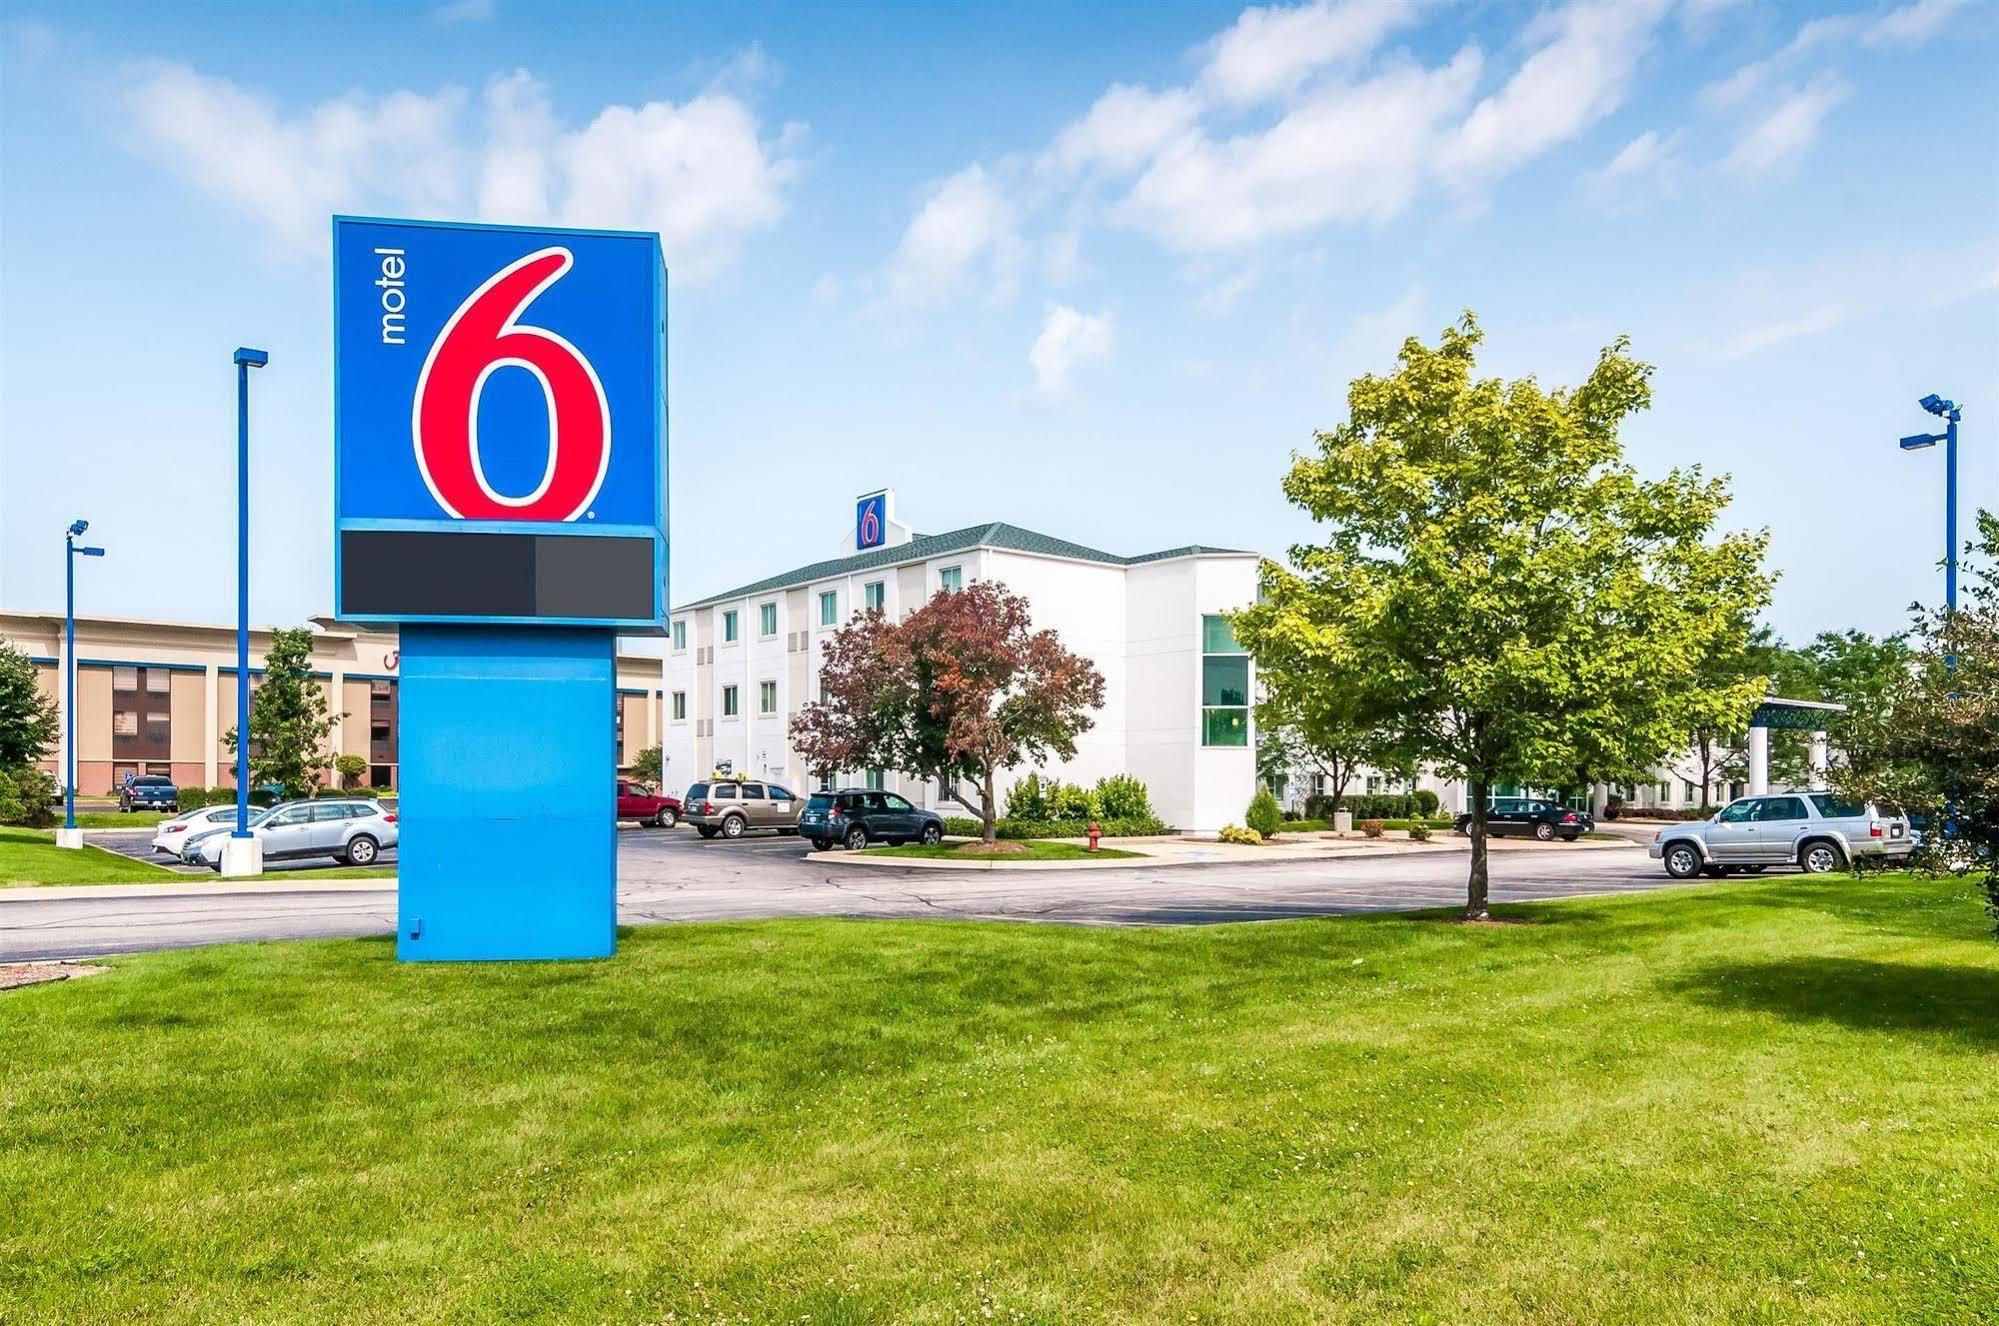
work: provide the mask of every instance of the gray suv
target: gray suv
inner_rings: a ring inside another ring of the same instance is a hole
[[[1774,865],[1794,865],[1807,873],[1823,874],[1838,869],[1863,856],[1895,862],[1907,859],[1916,842],[1907,817],[1890,807],[1844,801],[1831,794],[1818,792],[1763,795],[1737,799],[1707,820],[1672,826],[1656,834],[1649,851],[1673,878],[1685,879],[1703,873],[1716,878],[1738,870],[1754,874]]]
[[[396,847],[399,840],[398,814],[367,798],[335,799],[283,802],[248,820],[248,833],[262,841],[262,858],[267,861],[315,857],[333,857],[353,866],[372,866],[383,849]],[[221,850],[234,829],[231,825],[198,836],[182,849],[182,859],[221,870]]]

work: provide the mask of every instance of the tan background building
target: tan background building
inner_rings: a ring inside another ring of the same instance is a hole
[[[137,619],[81,618],[77,618],[77,791],[85,795],[109,794],[130,774],[167,774],[178,786],[234,786],[234,759],[222,737],[234,726],[236,701],[235,628]],[[388,789],[398,785],[398,640],[396,634],[317,617],[311,662],[334,721],[328,744],[332,754],[358,754],[368,763],[361,784]],[[661,660],[656,657],[619,654],[615,714],[619,769],[627,769],[642,749],[660,742]],[[34,661],[42,688],[61,709],[64,620],[60,614],[0,613],[0,635]],[[253,629],[250,641],[252,687],[272,641],[269,629]],[[64,754],[59,748],[43,766],[61,778]]]

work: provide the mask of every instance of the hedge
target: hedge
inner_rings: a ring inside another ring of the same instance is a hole
[[[1436,814],[1440,802],[1436,793],[1428,789],[1420,789],[1414,793],[1407,794],[1347,795],[1336,799],[1318,793],[1307,797],[1304,806],[1304,819],[1331,819],[1336,809],[1351,812],[1357,821],[1370,818],[1395,819],[1429,818]]]
[[[997,837],[1010,840],[1071,837],[1082,838],[1088,836],[1089,820],[1030,820],[1001,818],[996,825]],[[1167,831],[1166,826],[1155,818],[1139,819],[1106,819],[1097,821],[1104,837],[1131,837],[1160,835]],[[980,821],[967,817],[947,817],[945,821],[945,832],[952,836],[979,837],[983,831]]]

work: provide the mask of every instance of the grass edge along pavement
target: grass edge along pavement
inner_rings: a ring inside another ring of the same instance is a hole
[[[206,871],[192,872],[176,871],[159,864],[130,857],[87,843],[80,850],[57,847],[51,831],[0,826],[0,891],[54,887],[132,885],[227,885],[237,882]],[[291,876],[303,881],[338,879],[396,879],[394,867],[341,867],[270,870],[256,879],[241,883],[264,883]]]
[[[960,860],[971,866],[1026,862],[1122,859],[1137,859],[1146,856],[1143,852],[1103,847],[1093,854],[1084,846],[1059,840],[1033,839],[1029,840],[1001,840],[1000,847],[1019,847],[1019,851],[979,852],[972,849],[978,846],[978,840],[868,847],[860,855],[865,858]]]
[[[388,939],[222,947],[110,960],[110,974],[0,995],[6,1146],[0,1159],[0,1320],[379,1323],[408,1319],[659,1322],[663,1320],[1558,1323],[1628,1321],[1968,1322],[1990,1312],[1999,1256],[1999,953],[1968,885],[1903,876],[1735,880],[1643,895],[1494,908],[1517,925],[1476,926],[1408,916],[1140,929],[814,920],[643,927],[605,963],[395,965]]]

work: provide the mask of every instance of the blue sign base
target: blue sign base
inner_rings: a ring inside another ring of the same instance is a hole
[[[400,805],[398,958],[407,961],[445,961],[603,958],[614,953],[616,892],[615,751],[615,634],[606,628],[567,629],[405,624],[400,638]]]

